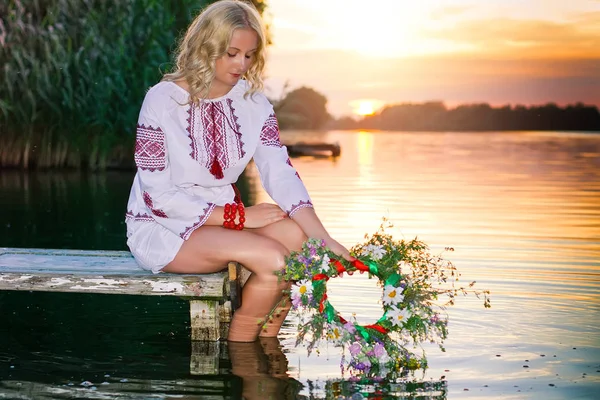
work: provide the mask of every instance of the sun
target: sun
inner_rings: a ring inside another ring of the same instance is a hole
[[[355,100],[350,103],[350,107],[351,106],[355,115],[362,116],[369,116],[374,114],[382,106],[383,102],[379,100],[369,99],[362,99],[360,100]]]
[[[371,115],[374,114],[374,107],[372,103],[373,102],[364,101],[359,104],[357,111],[356,109],[356,114],[363,116]]]

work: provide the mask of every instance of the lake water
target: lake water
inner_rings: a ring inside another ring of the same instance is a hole
[[[291,316],[280,337],[281,349],[274,343],[266,344],[266,355],[254,347],[223,349],[219,376],[191,376],[187,302],[179,300],[121,296],[0,292],[0,398],[242,398],[242,385],[246,398],[315,398],[550,399],[600,399],[600,134],[543,132],[480,133],[308,132],[283,132],[284,141],[321,140],[341,143],[342,154],[338,159],[304,157],[292,159],[311,195],[317,211],[331,235],[349,247],[362,241],[365,233],[374,233],[385,216],[395,224],[389,232],[399,239],[421,238],[436,253],[449,246],[455,250],[444,255],[461,271],[464,283],[475,279],[478,288],[491,290],[492,309],[485,309],[475,297],[460,298],[449,310],[450,330],[444,354],[436,346],[426,347],[430,367],[409,378],[409,383],[368,387],[353,385],[339,372],[340,353],[333,347],[321,347],[319,355],[307,356],[305,348],[294,346],[294,320]],[[0,246],[107,249],[124,249],[123,214],[132,174],[114,172],[99,174],[0,171]],[[337,309],[345,315],[356,314],[360,322],[372,321],[381,315],[380,289],[363,275],[330,280],[329,293]],[[251,165],[243,188],[250,203],[269,201]]]

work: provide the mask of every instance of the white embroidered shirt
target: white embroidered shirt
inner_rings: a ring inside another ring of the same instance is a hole
[[[252,158],[255,162],[264,188],[274,201],[291,216],[299,209],[313,206],[308,193],[297,172],[292,165],[285,147],[280,140],[278,124],[272,106],[266,97],[260,93],[243,97],[248,88],[247,82],[241,79],[229,93],[219,98],[202,101],[198,107],[188,104],[188,92],[172,82],[160,82],[148,91],[141,108],[136,133],[135,161],[137,170],[131,190],[125,221],[156,221],[186,241],[193,231],[203,225],[215,207],[233,201],[234,191],[231,184],[236,182]]]

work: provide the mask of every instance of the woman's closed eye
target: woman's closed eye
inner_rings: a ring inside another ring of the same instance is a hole
[[[227,55],[231,58],[233,58],[237,56],[239,54],[233,54],[228,52]],[[246,57],[244,58],[249,59],[251,58],[255,55],[253,54],[248,54],[244,56]]]

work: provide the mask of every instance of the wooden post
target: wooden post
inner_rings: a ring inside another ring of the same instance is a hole
[[[200,342],[194,341],[192,345],[190,363],[190,375],[219,375],[220,345],[219,341],[204,342]]]
[[[228,336],[231,320],[232,316],[231,301],[226,301],[219,307],[219,319],[220,339],[226,339]]]
[[[240,273],[241,268],[239,264],[235,262],[228,262],[229,286],[229,296],[231,300],[231,307],[232,311],[237,310],[241,305],[241,281]]]
[[[192,341],[218,341],[220,338],[220,333],[219,306],[218,301],[206,300],[190,300],[190,309],[191,337]]]

